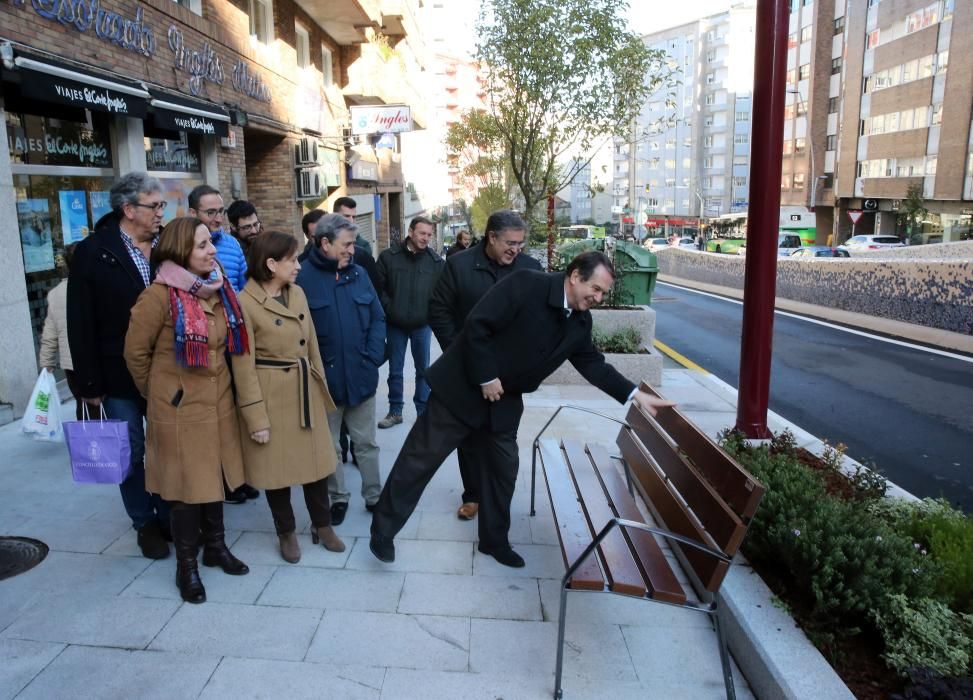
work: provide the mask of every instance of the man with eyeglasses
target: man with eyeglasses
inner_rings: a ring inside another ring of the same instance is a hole
[[[245,254],[249,252],[250,245],[255,237],[261,232],[261,226],[255,206],[247,200],[236,200],[227,208],[226,213],[230,226],[230,231],[240,244]]]
[[[524,269],[541,270],[540,263],[528,255],[520,254],[526,242],[526,225],[519,215],[509,210],[502,210],[492,213],[486,222],[486,236],[481,242],[469,249],[448,256],[443,272],[434,290],[429,306],[429,323],[443,351],[452,344],[474,306],[492,286],[512,272]],[[478,512],[480,499],[480,474],[484,466],[477,459],[486,452],[477,443],[477,435],[472,435],[460,444],[457,453],[463,485],[462,503],[457,512],[457,517],[462,520],[472,520]]]
[[[225,211],[222,196],[217,189],[205,184],[195,187],[190,193],[188,199],[188,210],[190,215],[199,218],[209,229],[212,241],[216,249],[216,256],[232,286],[235,291],[240,291],[247,282],[247,266],[245,256],[240,244],[232,234],[228,234],[223,228]]]
[[[131,474],[119,487],[125,510],[137,533],[137,542],[144,558],[161,559],[169,555],[167,540],[171,541],[168,503],[159,496],[146,492],[144,463],[146,402],[134,384],[122,354],[131,309],[139,296],[150,284],[154,275],[150,262],[152,251],[156,243],[166,205],[160,181],[139,171],[123,175],[111,188],[109,196],[112,211],[95,223],[94,232],[77,245],[70,270],[66,305],[68,338],[79,393],[96,418],[102,408],[109,418],[127,421],[131,458]]]

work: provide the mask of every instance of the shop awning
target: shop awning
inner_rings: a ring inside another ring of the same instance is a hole
[[[20,77],[20,91],[26,97],[81,108],[144,119],[147,112],[149,93],[142,83],[123,79],[93,70],[80,68],[43,57],[36,57],[18,50],[14,62]]]
[[[226,109],[216,104],[190,98],[154,88],[150,88],[151,98],[150,103],[153,110],[153,121],[157,127],[168,130],[223,137],[227,136],[230,117]]]

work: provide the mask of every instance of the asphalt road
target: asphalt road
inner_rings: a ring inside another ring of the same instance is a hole
[[[830,443],[848,445],[847,454],[863,464],[874,465],[888,478],[917,496],[945,497],[968,513],[973,513],[973,361],[938,355],[920,347],[904,347],[876,337],[865,337],[777,313],[775,317],[770,408],[788,420]],[[734,387],[738,387],[742,305],[659,282],[653,304],[657,314],[657,338]]]

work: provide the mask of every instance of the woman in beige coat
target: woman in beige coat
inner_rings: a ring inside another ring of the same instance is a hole
[[[146,490],[171,502],[171,528],[177,556],[177,585],[184,600],[193,603],[205,602],[205,591],[197,570],[197,546],[202,533],[204,566],[220,566],[227,574],[244,575],[250,570],[225,547],[223,519],[223,479],[234,489],[244,482],[238,422],[232,396],[231,379],[224,353],[247,354],[248,340],[237,298],[217,263],[208,228],[194,216],[175,219],[165,227],[151,256],[157,277],[139,297],[132,311],[123,354],[134,382],[147,401]]]
[[[268,232],[254,238],[248,256],[249,281],[239,296],[252,353],[231,358],[240,415],[246,482],[266,491],[283,559],[295,564],[301,557],[289,487],[301,484],[312,524],[312,542],[321,541],[327,550],[339,552],[346,548],[331,526],[327,477],[335,471],[336,454],[328,427],[327,411],[335,410],[325,379],[316,336],[304,291],[293,283],[300,268],[297,239],[285,233]]]

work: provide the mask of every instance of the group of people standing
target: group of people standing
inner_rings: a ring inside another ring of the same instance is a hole
[[[206,600],[197,565],[200,544],[203,564],[236,576],[248,573],[248,567],[231,553],[224,539],[223,502],[265,491],[284,561],[296,563],[302,556],[289,489],[300,484],[311,522],[311,541],[337,553],[346,547],[334,529],[344,518],[351,498],[341,465],[349,450],[361,473],[363,506],[373,514],[370,547],[379,560],[394,560],[393,538],[412,512],[427,482],[448,454],[457,447],[464,490],[458,518],[479,518],[479,549],[509,567],[525,564],[509,545],[510,504],[518,466],[516,432],[523,406],[521,398],[567,359],[590,381],[621,401],[633,398],[651,411],[658,403],[612,369],[592,346],[589,307],[598,303],[615,279],[610,261],[600,253],[585,254],[562,275],[548,275],[523,251],[527,228],[519,215],[505,210],[490,215],[484,240],[444,260],[430,247],[435,228],[431,220],[415,216],[405,239],[374,258],[357,232],[354,199],[339,198],[331,215],[315,210],[304,217],[305,247],[287,232],[263,232],[254,205],[241,200],[225,210],[220,192],[204,184],[190,192],[188,214],[161,225],[166,205],[158,179],[132,172],[115,183],[110,192],[111,211],[75,249],[66,294],[66,327],[72,361],[71,386],[78,400],[128,423],[133,469],[119,489],[144,557],[165,558],[171,541],[176,551],[176,583],[184,600],[196,603]],[[410,345],[416,370],[415,407],[418,417],[383,487],[374,430],[403,423],[405,346]],[[389,412],[376,423],[376,394],[380,366],[389,359]],[[445,354],[429,367],[433,332]]]

